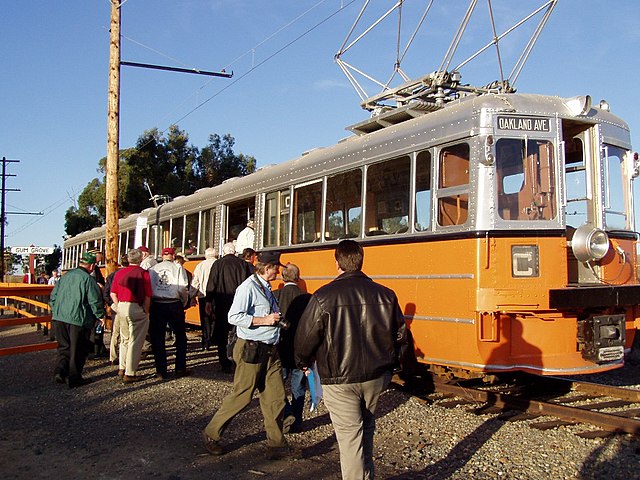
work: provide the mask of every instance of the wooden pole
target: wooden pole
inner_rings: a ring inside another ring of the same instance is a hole
[[[121,16],[119,0],[111,0],[110,56],[109,69],[108,98],[108,133],[106,171],[106,237],[105,254],[107,275],[115,270],[119,255],[118,248],[119,227],[118,222],[119,213],[118,208],[119,131],[120,59],[120,26]]]

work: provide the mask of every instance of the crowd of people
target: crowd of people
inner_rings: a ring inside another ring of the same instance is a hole
[[[134,383],[146,378],[137,371],[145,351],[153,352],[156,378],[163,380],[169,378],[165,334],[169,329],[175,337],[175,363],[173,374],[176,378],[189,376],[192,372],[187,366],[187,342],[184,311],[198,302],[202,334],[201,346],[203,353],[215,349],[221,371],[233,374],[233,387],[202,432],[205,449],[212,455],[225,454],[223,435],[236,416],[248,406],[257,392],[266,430],[268,458],[273,459],[296,454],[284,435],[302,430],[306,391],[315,371],[321,383],[323,399],[331,418],[339,445],[342,476],[346,479],[374,478],[373,453],[374,415],[379,395],[387,387],[406,340],[405,322],[395,292],[375,282],[362,271],[364,252],[363,247],[351,239],[338,243],[335,253],[336,278],[312,294],[304,290],[299,268],[291,263],[282,265],[279,252],[268,251],[256,253],[249,245],[237,253],[233,241],[223,245],[220,259],[213,248],[206,249],[204,258],[190,274],[173,248],[163,248],[160,263],[151,257],[147,248],[142,246],[130,250],[120,262],[119,268],[105,279],[100,270],[100,252],[84,252],[77,268],[65,273],[55,285],[50,297],[55,335],[59,344],[54,376],[56,382],[75,388],[90,383],[91,379],[83,376],[83,368],[89,354],[105,347],[101,337],[109,311],[113,320],[109,359],[118,369],[117,375],[125,384]],[[272,290],[272,284],[280,273],[284,283],[278,290]]]

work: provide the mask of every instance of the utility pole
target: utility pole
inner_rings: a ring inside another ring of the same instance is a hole
[[[118,202],[119,195],[118,186],[119,154],[119,133],[120,81],[120,42],[121,4],[119,0],[111,0],[110,54],[108,93],[108,131],[106,173],[106,237],[105,254],[107,275],[115,271],[118,258],[119,219]]]
[[[121,42],[121,7],[127,0],[110,0],[111,6],[109,79],[108,88],[108,132],[106,170],[106,232],[105,256],[107,271],[107,275],[115,271],[119,255],[118,247],[119,243],[119,213],[118,204],[119,194],[118,190],[119,150],[119,119],[120,97],[120,66],[124,65],[196,74],[201,75],[231,78],[234,73],[205,71],[194,69],[186,69],[130,62],[121,62],[120,46]]]
[[[9,160],[4,157],[2,159],[2,173],[1,188],[2,200],[0,208],[0,251],[2,254],[2,259],[0,262],[0,281],[4,281],[5,267],[5,235],[6,213],[5,201],[6,197],[6,176],[16,176],[14,175],[6,173],[6,164],[19,162],[19,160]],[[11,191],[19,191],[15,189],[11,189]]]

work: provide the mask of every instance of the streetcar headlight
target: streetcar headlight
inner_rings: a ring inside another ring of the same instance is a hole
[[[574,233],[571,243],[572,250],[577,260],[584,263],[592,261],[596,261],[602,259],[607,253],[609,249],[609,239],[607,234],[603,230],[585,224],[579,227]]]

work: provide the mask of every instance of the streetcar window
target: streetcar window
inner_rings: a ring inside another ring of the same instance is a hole
[[[613,146],[606,146],[604,159],[605,163],[605,217],[606,227],[610,229],[628,229],[626,210],[625,206],[627,190],[625,187],[628,183],[625,178],[624,167],[624,150]]]
[[[118,257],[117,261],[119,264],[119,260],[126,252],[126,241],[127,239],[126,232],[121,232],[118,236]]]
[[[152,225],[149,233],[148,244],[147,246],[150,252],[150,255],[155,257],[158,247],[159,242],[161,246],[161,227],[157,225]]]
[[[169,220],[160,223],[160,238],[158,246],[158,250],[160,251],[165,248],[171,246],[171,232],[170,228],[171,226]]]
[[[566,209],[566,217],[567,225],[576,228],[588,222],[588,208],[587,183],[585,161],[584,145],[582,139],[577,137],[565,139],[565,145],[566,191],[567,206]]]
[[[362,210],[361,206],[362,196],[362,171],[360,169],[329,177],[327,181],[326,216],[326,230],[325,239],[332,240],[347,238],[354,238],[360,235],[361,218]]]
[[[371,165],[367,168],[365,215],[365,235],[370,236],[397,233],[405,233],[408,229],[410,182],[410,159],[407,155],[393,160]]]
[[[496,144],[496,164],[498,203],[498,213],[503,220],[531,221],[538,220],[552,220],[556,215],[555,184],[555,167],[552,144],[545,140],[507,139],[500,139]]]
[[[129,250],[134,248],[135,238],[135,230],[131,230],[127,232],[127,242],[124,254]]]
[[[199,213],[194,213],[186,216],[185,229],[185,233],[184,254],[189,255],[193,255],[197,253],[198,225],[198,221]]]
[[[290,193],[289,189],[266,194],[265,199],[264,239],[264,247],[288,245],[289,221]]]
[[[431,154],[428,150],[418,153],[416,160],[416,177],[415,210],[415,227],[416,231],[425,231],[429,229],[431,217],[431,165],[432,163]]]
[[[183,244],[184,236],[183,226],[184,226],[184,217],[177,217],[172,220],[171,239],[171,245],[169,245],[177,251],[175,252],[181,252]]]
[[[466,222],[468,217],[470,148],[467,142],[443,148],[440,154],[438,188],[444,191],[438,193],[438,224],[442,226],[462,225]]]
[[[321,231],[322,205],[322,182],[318,181],[311,184],[295,188],[294,193],[294,203],[293,207],[294,213],[294,222],[292,244],[308,243],[320,240]]]
[[[198,255],[204,255],[205,248],[213,247],[213,226],[216,222],[211,222],[215,214],[214,209],[200,212],[200,226],[198,246]]]

